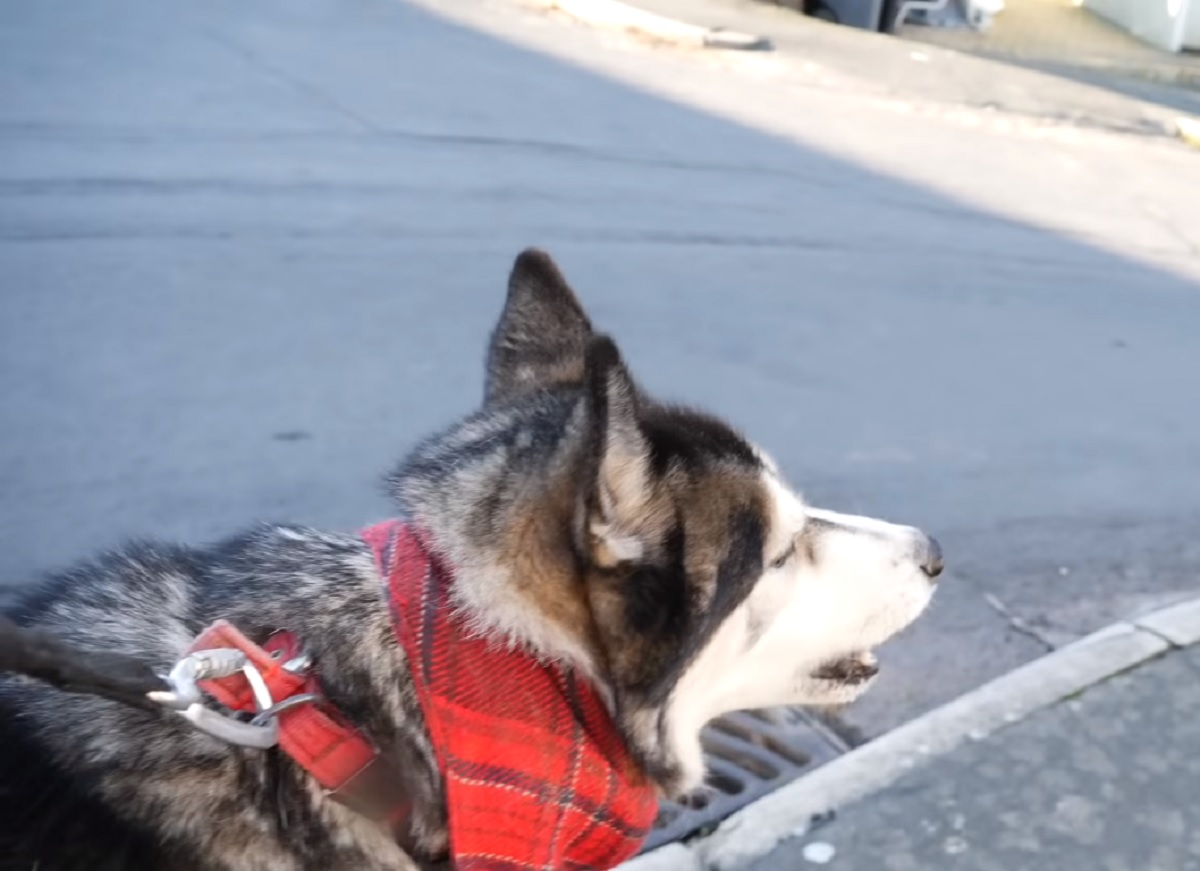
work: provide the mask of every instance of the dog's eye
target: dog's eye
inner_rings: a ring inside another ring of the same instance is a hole
[[[792,557],[795,554],[796,548],[794,540],[785,552],[771,561],[770,566],[773,569],[778,569],[783,567]]]

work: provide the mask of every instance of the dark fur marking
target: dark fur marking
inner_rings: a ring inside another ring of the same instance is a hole
[[[729,550],[718,567],[712,598],[702,612],[697,609],[683,563],[685,544],[683,533],[678,526],[670,538],[669,561],[666,567],[637,567],[624,586],[630,627],[653,652],[645,660],[645,671],[631,688],[642,694],[642,704],[653,706],[663,704],[676,682],[724,621],[749,594],[762,571],[763,521],[756,511],[744,509],[736,511],[729,521]]]
[[[750,469],[762,468],[761,460],[746,440],[726,423],[706,414],[691,409],[659,405],[649,405],[640,416],[639,423],[649,443],[651,467],[656,476],[662,477],[674,464],[680,464],[689,469],[725,461],[742,465]]]
[[[667,648],[674,648],[681,643],[691,627],[694,606],[684,565],[685,537],[682,527],[676,523],[665,542],[665,565],[636,565],[621,585],[625,598],[626,619],[632,631]],[[660,678],[652,672],[643,678],[648,684],[643,689],[648,692],[650,683]]]
[[[729,550],[718,569],[717,575],[716,594],[709,608],[708,617],[710,621],[720,622],[745,599],[763,571],[763,554],[765,534],[762,517],[754,510],[744,509],[736,512],[729,522]]]

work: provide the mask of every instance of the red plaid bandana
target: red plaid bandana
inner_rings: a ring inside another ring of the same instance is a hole
[[[612,868],[636,854],[656,817],[655,791],[631,760],[610,716],[594,688],[575,674],[469,633],[449,601],[449,573],[424,547],[412,529],[400,521],[387,521],[363,531],[387,583],[396,633],[406,652],[446,786],[451,856],[457,871],[577,871]]]

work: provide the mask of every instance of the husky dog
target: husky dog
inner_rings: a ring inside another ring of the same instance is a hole
[[[597,332],[550,256],[532,248],[516,258],[503,311],[489,342],[482,409],[418,445],[387,480],[403,518],[422,530],[433,552],[454,567],[453,602],[474,630],[564,667],[596,687],[631,758],[662,796],[677,797],[697,787],[705,777],[699,733],[708,720],[727,712],[781,705],[841,705],[863,694],[878,670],[871,650],[911,623],[929,603],[943,562],[935,540],[915,528],[812,508],[790,487],[766,453],[715,416],[654,400],[634,381],[612,339]],[[203,628],[222,617],[258,641],[282,626],[303,638],[327,696],[355,726],[388,753],[414,801],[405,841],[330,798],[280,753],[231,746],[191,728],[182,718],[55,690],[22,678],[0,677],[0,867],[32,869],[269,869],[325,871],[433,867],[446,860],[447,826],[444,779],[414,686],[412,665],[396,640],[377,562],[364,538],[291,526],[260,526],[207,548],[136,542],[29,586],[9,613],[17,623],[47,631],[79,649],[134,654],[165,674]]]

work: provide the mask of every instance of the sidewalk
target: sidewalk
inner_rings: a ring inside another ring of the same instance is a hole
[[[1071,0],[1006,0],[1005,10],[995,18],[992,27],[982,32],[960,29],[913,26],[905,26],[900,34],[905,38],[1045,72],[1081,83],[1096,85],[1136,99],[1146,100],[1193,114],[1200,114],[1200,54],[1192,52],[1173,54],[1147,44]]]
[[[997,58],[1058,68],[1101,71],[1163,83],[1173,83],[1200,89],[1200,53],[1173,54],[1150,45],[1071,0],[1005,0],[1005,10],[995,17],[991,27],[981,32],[964,29],[906,26],[901,33],[904,37]]]
[[[998,871],[1060,871],[1094,869],[1141,871],[1192,871],[1200,868],[1200,646],[1171,652],[980,741],[968,743],[854,805],[839,810],[834,819],[782,844],[745,869],[755,871],[803,868],[828,857],[827,867],[841,871],[916,871],[923,869],[986,869]]]
[[[827,23],[762,0],[622,0],[637,9],[693,25],[760,36],[769,41],[779,62],[789,65],[794,83],[858,98],[864,95],[950,107],[966,107],[1051,122],[1144,135],[1175,136],[1175,121],[1180,114],[1200,114],[1200,90],[1182,86],[1192,72],[1200,77],[1200,57],[1169,55],[1146,46],[1079,9],[1060,9],[1067,0],[1012,0],[1013,8],[1002,13],[989,33],[906,26],[901,38]],[[598,17],[608,16],[606,0],[573,1],[572,5],[582,16],[593,6]],[[1055,51],[1054,64],[1042,56]]]
[[[842,871],[925,871],[931,869],[978,869],[982,871],[1200,871],[1200,597],[1111,627],[1021,668],[862,747],[733,816],[708,837],[648,855],[639,871],[773,871],[821,865]]]

